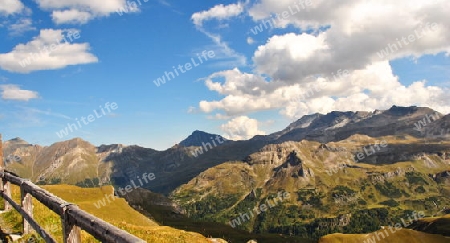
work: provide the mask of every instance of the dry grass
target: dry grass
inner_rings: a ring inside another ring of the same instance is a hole
[[[93,203],[102,199],[104,195],[112,192],[112,187],[108,186],[97,188],[84,188],[68,185],[54,185],[50,186],[43,186],[44,189],[65,200],[76,204],[82,209],[132,234],[149,242],[174,243],[203,243],[211,242],[205,237],[200,234],[176,229],[169,227],[161,226],[147,218],[130,207],[124,199],[117,198],[109,204],[100,208],[95,207]],[[35,220],[55,238],[58,242],[62,242],[61,220],[56,214],[33,198],[33,213]],[[7,228],[11,231],[16,232],[21,230],[21,222],[20,215],[13,210],[1,216],[4,224],[3,229]],[[82,230],[82,242],[100,242],[87,233]],[[13,186],[12,191],[15,202],[19,201],[20,190],[17,186]],[[25,242],[33,235],[26,235],[21,241]],[[44,242],[39,236],[36,242]]]
[[[407,229],[402,229],[393,233],[388,230],[388,234],[383,230],[377,231],[369,234],[340,234],[340,233],[328,235],[323,237],[319,240],[319,243],[343,243],[341,242],[350,243],[406,243],[450,243],[450,238],[439,235],[434,235]],[[376,235],[377,232],[379,233],[379,241]],[[381,234],[384,234],[384,239],[383,237]]]

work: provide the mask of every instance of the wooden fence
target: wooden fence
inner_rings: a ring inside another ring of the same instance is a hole
[[[103,242],[132,243],[145,243],[145,241],[98,218],[78,208],[77,205],[67,202],[32,183],[31,181],[18,177],[4,170],[2,151],[3,153],[1,135],[0,136],[0,195],[5,201],[5,210],[9,210],[13,208],[19,212],[23,218],[23,234],[31,233],[33,229],[48,243],[58,242],[49,234],[33,219],[32,202],[33,197],[61,217],[63,237],[63,243],[81,243],[81,230],[85,231],[93,236],[97,239]],[[20,187],[21,199],[20,205],[11,199],[11,184],[16,185]]]

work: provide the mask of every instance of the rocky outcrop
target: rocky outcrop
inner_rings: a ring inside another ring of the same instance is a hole
[[[446,171],[444,171],[439,173],[433,174],[428,175],[435,181],[441,184],[443,184],[449,186],[450,186],[450,170]]]

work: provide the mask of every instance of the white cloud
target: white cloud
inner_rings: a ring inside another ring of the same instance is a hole
[[[80,11],[76,9],[69,9],[71,10],[57,11],[53,11],[52,16],[53,21],[57,24],[66,24],[70,23],[75,24],[79,23],[80,24],[84,24],[88,22],[92,17],[91,13],[87,12]]]
[[[276,80],[296,82],[309,75],[326,72],[329,70],[321,70],[321,66],[318,62],[327,62],[330,57],[330,47],[326,42],[327,36],[326,32],[316,36],[308,34],[302,34],[298,35],[291,33],[280,36],[274,36],[269,39],[267,44],[259,46],[254,55],[253,59],[259,72],[266,74]],[[318,65],[315,67],[312,65]]]
[[[201,101],[199,105],[200,111],[207,113],[211,113],[217,110],[224,111],[228,115],[240,115],[252,112],[273,109],[279,109],[281,114],[290,119],[297,119],[304,115],[318,112],[325,113],[335,110],[363,110],[386,109],[393,105],[418,105],[429,106],[444,113],[450,113],[448,90],[433,86],[426,86],[424,81],[418,81],[409,86],[402,85],[394,74],[388,62],[380,62],[363,69],[350,72],[347,77],[340,77],[336,74],[336,79],[328,80],[323,78],[311,79],[306,79],[302,85],[298,84],[287,85],[279,82],[279,87],[264,82],[262,78],[253,74],[241,73],[238,69],[213,74],[205,82],[208,88],[226,96],[220,101]],[[224,78],[223,83],[213,81],[214,78]]]
[[[31,99],[39,98],[38,97],[38,93],[34,91],[26,90],[21,90],[19,86],[10,84],[8,85],[0,85],[0,89],[2,90],[2,99],[8,100],[27,101]]]
[[[236,69],[217,73],[212,75],[205,80],[205,84],[209,89],[226,96],[218,101],[200,101],[199,106],[200,111],[207,113],[212,113],[216,111],[224,111],[227,116],[242,115],[252,112],[274,109],[278,109],[282,115],[290,119],[298,119],[304,115],[318,112],[325,113],[335,110],[345,111],[352,110],[365,110],[386,109],[393,105],[407,106],[414,105],[429,106],[443,113],[450,113],[450,104],[446,101],[450,99],[449,91],[436,86],[426,86],[424,81],[418,81],[408,86],[402,85],[394,74],[388,62],[384,61],[370,65],[363,69],[350,71],[347,76],[340,76],[336,74],[334,79],[318,78],[306,78],[295,84],[288,84],[281,82],[265,82],[262,77],[254,74],[243,73]],[[214,82],[214,78],[224,79],[224,82]],[[219,118],[217,114],[212,117]]]
[[[256,119],[252,119],[246,116],[239,116],[222,125],[221,126],[221,130],[225,132],[224,137],[228,139],[235,140],[240,140],[249,139],[256,135],[265,135],[265,132],[258,129],[258,122]]]
[[[207,11],[197,12],[192,15],[192,19],[194,23],[196,26],[200,27],[202,26],[204,21],[215,19],[222,20],[228,19],[232,17],[235,17],[239,15],[243,12],[244,8],[243,4],[239,3],[235,4],[231,4],[227,5],[220,4],[215,6]]]
[[[32,19],[30,18],[21,18],[15,23],[8,26],[8,30],[10,31],[10,35],[15,36],[21,35],[22,34],[28,31],[36,30],[36,28],[32,26]]]
[[[108,14],[115,11],[122,7],[126,5],[126,1],[122,0],[107,0],[101,1],[79,0],[36,0],[40,7],[44,9],[84,9],[93,12],[101,14]]]
[[[250,45],[254,44],[255,41],[254,40],[252,37],[247,37],[247,43]]]
[[[394,74],[389,61],[401,58],[410,57],[416,58],[439,53],[450,55],[450,23],[446,14],[450,8],[450,1],[436,0],[431,3],[422,1],[412,4],[407,0],[392,1],[386,0],[349,0],[347,1],[311,1],[312,5],[297,14],[293,14],[274,27],[283,28],[289,24],[298,28],[298,32],[271,36],[265,44],[259,46],[253,56],[254,68],[253,73],[246,73],[236,69],[217,72],[205,79],[205,86],[225,97],[219,100],[205,101],[199,102],[199,111],[212,114],[209,118],[243,115],[253,112],[267,110],[278,110],[289,119],[298,119],[303,115],[318,112],[324,113],[334,110],[363,110],[386,109],[394,105],[411,106],[409,105],[429,106],[443,113],[450,113],[449,89],[427,85],[425,80],[418,79],[411,84],[403,85],[400,78]],[[274,13],[280,13],[289,9],[292,1],[262,0],[250,7],[248,14],[256,21],[268,18]],[[378,53],[393,45],[397,45],[398,49],[382,57]],[[344,69],[349,75],[343,77],[336,74]],[[434,28],[429,28],[435,23]],[[413,39],[408,39],[413,34]]]
[[[123,12],[138,12],[139,10],[137,1],[115,0],[104,0],[100,1],[82,0],[36,0],[36,1],[41,9],[53,11],[52,16],[53,21],[57,24],[74,24],[72,23],[82,24],[86,23],[90,20],[97,17],[108,16],[112,13],[122,10],[126,10]]]
[[[192,15],[191,19],[198,30],[204,34],[208,37],[219,47],[221,51],[217,53],[223,53],[225,56],[218,56],[217,59],[228,59],[232,57],[233,61],[226,61],[227,64],[231,64],[233,66],[241,66],[246,65],[246,57],[232,49],[227,42],[223,41],[221,35],[212,33],[212,32],[206,30],[203,26],[203,22],[206,21],[215,19],[220,20],[226,20],[240,15],[244,10],[244,6],[241,2],[236,4],[232,4],[226,5],[220,4],[215,6],[207,11],[197,12]],[[223,24],[219,26],[224,26]]]
[[[44,29],[40,31],[40,35],[36,37],[31,41],[25,44],[18,44],[10,53],[0,53],[0,68],[11,72],[26,73],[39,70],[47,70],[60,69],[72,65],[76,65],[94,63],[98,61],[97,57],[89,52],[89,43],[71,43],[71,41],[75,41],[77,37],[74,33],[80,33],[75,30],[64,30]]]
[[[217,91],[219,94],[226,95],[232,95],[255,94],[261,94],[266,84],[267,84],[263,78],[257,75],[253,74],[242,73],[239,69],[235,68],[236,69],[218,72],[211,75],[205,79],[205,83],[207,87],[211,90]],[[214,82],[215,79],[223,79],[226,81],[224,83],[218,82]]]
[[[19,13],[23,10],[24,10],[24,6],[21,2],[20,0],[2,0],[2,1],[0,4],[0,15],[8,15],[12,14]]]
[[[29,114],[33,114],[37,115],[41,114],[49,116],[51,116],[68,120],[72,119],[69,116],[62,114],[50,111],[50,110],[45,111],[34,108],[25,107],[21,107],[23,110]]]
[[[158,0],[159,3],[165,6],[170,7],[171,7],[171,4],[165,0]]]

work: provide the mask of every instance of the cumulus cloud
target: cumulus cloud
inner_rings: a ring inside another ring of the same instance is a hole
[[[289,119],[297,119],[304,115],[318,112],[325,113],[334,110],[363,110],[386,109],[393,105],[410,106],[410,105],[429,106],[443,113],[450,113],[449,93],[447,88],[427,85],[427,81],[419,79],[405,86],[393,72],[390,61],[402,58],[414,58],[441,53],[450,54],[450,23],[445,15],[450,6],[450,2],[444,0],[411,2],[407,0],[392,1],[386,0],[373,1],[350,0],[346,1],[311,1],[311,5],[274,26],[276,28],[284,28],[289,25],[298,28],[295,32],[270,36],[263,45],[258,46],[253,55],[253,71],[243,72],[237,69],[221,71],[213,74],[205,79],[205,85],[212,91],[224,96],[221,100],[199,101],[199,110],[205,113],[214,113],[209,117],[228,116],[242,116],[252,112],[267,110],[277,110]],[[256,23],[292,8],[292,1],[262,0],[248,8],[248,13]],[[251,37],[257,39],[260,35]]]
[[[276,80],[280,80],[294,82],[298,82],[302,78],[314,74],[321,73],[328,70],[321,70],[323,67],[319,64],[327,61],[332,54],[329,46],[326,41],[327,38],[326,33],[322,33],[317,36],[315,36],[308,34],[301,34],[299,35],[291,33],[281,36],[274,36],[269,39],[267,44],[259,46],[254,55],[253,59],[259,72],[266,74]]]
[[[242,72],[237,69],[215,73],[206,79],[205,83],[208,88],[225,96],[222,100],[214,101],[200,101],[199,110],[205,113],[224,112],[228,116],[244,115],[250,112],[278,109],[282,115],[292,120],[297,119],[304,115],[318,112],[325,113],[335,110],[347,111],[352,110],[361,110],[372,111],[376,109],[387,109],[393,105],[407,106],[414,105],[428,106],[444,113],[450,113],[450,107],[448,103],[450,96],[448,90],[435,86],[427,86],[425,81],[417,81],[408,86],[402,85],[387,61],[372,64],[363,69],[350,71],[336,72],[333,78],[327,78],[321,77],[304,79],[301,83],[291,84],[280,82],[266,82],[261,76]],[[224,79],[224,82],[214,81],[215,78]]]
[[[2,2],[0,5],[0,15],[9,15],[17,13],[20,13],[25,8],[21,1],[19,0],[2,0]]]
[[[26,101],[30,101],[28,100],[38,98],[38,93],[34,91],[20,89],[20,87],[16,85],[8,84],[10,85],[0,85],[0,89],[2,90],[1,95],[2,95],[2,99],[7,100]]]
[[[41,9],[52,11],[52,19],[57,24],[72,24],[74,23],[83,24],[96,17],[108,16],[112,13],[125,10],[124,12],[139,12],[136,2],[123,0],[109,0],[97,1],[75,0],[36,0],[36,1]]]
[[[221,125],[221,130],[225,133],[223,136],[228,139],[235,140],[240,140],[249,139],[256,135],[265,135],[265,132],[258,129],[258,125],[259,123],[256,119],[252,119],[246,116],[240,116],[231,120],[225,124]]]
[[[10,35],[15,36],[21,35],[22,34],[28,31],[36,30],[36,28],[32,26],[32,19],[30,18],[20,18],[17,22],[12,24],[8,26],[8,29],[10,33]]]
[[[39,70],[47,70],[60,69],[72,65],[76,65],[94,63],[98,61],[97,57],[89,52],[90,47],[88,43],[71,43],[71,41],[75,41],[78,35],[79,39],[81,33],[76,30],[44,29],[40,31],[40,35],[36,37],[31,41],[25,44],[20,44],[13,48],[12,52],[6,53],[0,53],[0,68],[11,72],[26,73]]]
[[[79,23],[80,24],[84,24],[88,22],[92,17],[91,13],[77,10],[78,9],[69,9],[71,10],[57,11],[53,11],[52,16],[53,21],[57,24],[65,24],[70,23],[75,24]]]
[[[217,5],[210,9],[205,11],[199,12],[194,13],[191,18],[192,18],[194,24],[199,27],[203,25],[203,22],[209,20],[214,19],[223,20],[240,15],[243,12],[244,8],[243,4],[239,3],[235,4],[233,4],[225,5],[221,4]]]
[[[123,0],[113,0],[97,1],[75,0],[36,0],[40,8],[47,9],[85,9],[92,12],[103,14],[107,14],[113,12],[122,7],[127,3]]]

